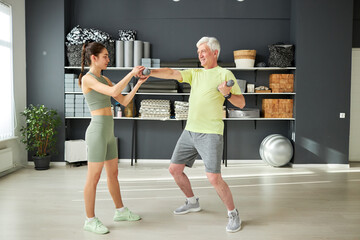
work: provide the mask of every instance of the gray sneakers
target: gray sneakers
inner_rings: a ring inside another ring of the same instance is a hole
[[[199,203],[199,198],[196,198],[196,203],[194,204],[190,204],[186,198],[185,204],[181,206],[175,210],[174,209],[174,214],[180,215],[181,214],[185,214],[191,212],[197,212],[201,210]]]
[[[229,221],[227,226],[226,229],[227,232],[231,232],[231,233],[239,231],[241,228],[241,219],[240,221],[238,210],[236,210],[236,213],[230,213],[229,216]]]

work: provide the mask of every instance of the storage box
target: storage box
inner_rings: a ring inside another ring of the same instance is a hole
[[[85,141],[81,139],[82,140],[75,140],[65,141],[65,155],[64,157],[65,161],[70,162],[68,163],[83,161],[87,161],[87,148],[86,143]]]
[[[235,109],[229,108],[228,111],[228,117],[231,118],[259,118],[260,116],[260,110],[255,108],[249,108],[239,109]]]
[[[266,118],[293,118],[293,99],[263,99],[262,102],[262,109],[263,117]]]
[[[269,78],[269,86],[273,93],[292,92],[294,91],[294,74],[271,74]]]

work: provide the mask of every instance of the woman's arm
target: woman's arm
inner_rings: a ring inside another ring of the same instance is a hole
[[[134,67],[132,71],[126,75],[123,79],[116,84],[112,85],[110,80],[109,79],[105,77],[105,78],[109,84],[109,85],[104,84],[98,81],[93,77],[88,75],[84,76],[84,80],[83,82],[86,86],[86,87],[94,90],[103,94],[114,97],[117,97],[123,90],[128,84],[132,78],[132,77],[137,75],[145,68],[141,66],[137,66],[139,67]]]
[[[120,94],[117,96],[113,98],[118,101],[121,105],[126,106],[128,105],[135,95],[140,86],[149,78],[149,76],[145,76],[147,77],[140,78],[137,83],[133,88],[128,94],[124,96],[124,95]]]

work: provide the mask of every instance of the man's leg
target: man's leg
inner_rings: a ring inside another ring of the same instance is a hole
[[[201,210],[199,202],[199,199],[195,197],[189,180],[185,173],[183,171],[185,167],[185,164],[175,164],[171,163],[169,169],[170,172],[174,178],[175,181],[187,198],[185,202],[185,204],[174,210],[174,214],[185,214],[191,212],[197,212]]]
[[[229,232],[238,232],[241,228],[241,221],[237,210],[235,207],[232,194],[230,189],[226,182],[223,179],[221,175],[221,161],[223,146],[223,136],[216,134],[197,134],[196,148],[200,154],[204,162],[206,169],[206,174],[210,182],[214,187],[218,195],[225,205],[228,211],[229,221],[226,230]]]
[[[175,181],[179,187],[183,192],[187,198],[193,197],[194,195],[193,191],[192,190],[191,184],[187,176],[184,172],[185,164],[175,164],[171,163],[169,167],[169,171],[173,177]]]
[[[211,173],[207,172],[206,174],[210,182],[214,187],[215,188],[217,193],[229,211],[233,210],[236,208],[235,207],[231,191],[227,184],[223,179],[221,175],[221,173]]]
[[[174,211],[174,214],[184,214],[190,212],[196,212],[201,210],[198,199],[194,195],[192,189],[191,184],[187,176],[184,172],[185,166],[191,167],[193,164],[198,153],[197,152],[194,146],[194,141],[193,141],[191,132],[184,130],[178,141],[176,145],[171,159],[171,163],[169,167],[169,171],[173,177],[175,181],[179,187],[183,192],[187,198],[185,204],[181,206]]]

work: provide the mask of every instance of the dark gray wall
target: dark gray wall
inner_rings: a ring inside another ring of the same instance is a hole
[[[64,92],[63,94],[64,85],[63,81],[64,73],[64,1],[48,0],[33,0],[25,2],[26,6],[26,56],[27,98],[27,104],[44,104],[46,107],[56,109],[63,119],[64,105]],[[52,161],[63,161],[64,131],[64,121],[59,131],[57,148],[60,154],[53,156]]]
[[[204,35],[216,36],[220,40],[222,48],[219,60],[225,62],[233,62],[233,50],[240,49],[257,49],[257,61],[266,61],[268,53],[267,45],[276,42],[289,42],[290,18],[290,2],[285,0],[270,1],[246,1],[242,3],[235,1],[202,0],[198,1],[181,1],[177,3],[170,1],[134,1],[127,0],[117,1],[105,0],[100,10],[96,1],[77,0],[69,2],[69,8],[66,17],[66,22],[70,22],[70,26],[66,26],[67,32],[77,25],[86,28],[96,28],[107,32],[117,39],[119,29],[134,29],[138,32],[137,39],[150,41],[152,45],[152,56],[159,58],[163,61],[176,61],[181,58],[189,58],[196,57],[196,42]],[[254,126],[254,122],[229,122],[228,130],[228,159],[259,159],[258,148],[263,138],[271,133],[280,133],[288,136],[288,122],[279,122],[271,121],[266,123],[257,122],[257,130]],[[183,125],[179,122],[138,121],[138,158],[169,159],[177,140],[181,133]],[[122,129],[133,126],[129,122],[116,120],[117,124],[115,131],[120,140],[120,158],[130,158],[130,147],[131,131]],[[233,72],[237,77],[254,83],[254,73],[244,72]],[[105,74],[115,81],[122,78],[121,73],[107,70]],[[77,125],[77,137],[81,137],[88,122],[83,121]],[[259,105],[261,98],[248,96],[248,107]],[[268,73],[263,76],[257,78],[258,84],[261,79],[268,79]],[[150,98],[148,97],[137,96],[137,104],[143,98]],[[182,97],[172,98],[170,100],[181,100]],[[156,98],[168,99],[168,96]]]
[[[351,70],[352,26],[353,1],[321,0],[316,1],[308,0],[293,1],[295,14],[291,25],[295,30],[292,36],[296,41],[296,63],[297,67],[296,76],[296,124],[295,163],[348,163],[350,96]],[[338,118],[341,111],[347,114],[345,119]]]
[[[298,163],[325,163],[330,162],[343,163],[347,161],[348,119],[338,119],[339,111],[349,113],[350,58],[348,54],[351,50],[352,1],[338,2],[325,0],[316,2],[295,0],[255,0],[241,2],[225,0],[221,1],[215,0],[181,1],[177,3],[172,1],[104,0],[99,8],[99,2],[94,0],[65,0],[61,1],[29,0],[26,7],[27,18],[28,50],[28,66],[34,66],[28,73],[28,103],[37,102],[47,102],[55,107],[63,115],[63,103],[64,29],[66,34],[75,26],[96,28],[109,33],[116,39],[118,29],[134,29],[138,31],[137,39],[150,41],[152,45],[152,56],[160,58],[164,61],[175,61],[181,58],[197,57],[195,44],[202,35],[216,36],[222,44],[220,60],[226,62],[233,62],[232,51],[238,49],[254,49],[258,50],[257,61],[266,61],[268,54],[267,45],[279,41],[287,43],[296,42],[297,55],[296,104],[296,141],[296,153],[294,161]],[[290,138],[292,126],[288,121],[237,121],[228,123],[228,159],[259,159],[258,148],[263,138],[272,133],[280,133]],[[183,126],[181,122],[138,121],[138,158],[169,159]],[[128,120],[116,120],[115,134],[120,138],[120,158],[129,158],[132,122]],[[69,121],[71,128],[67,135],[70,139],[83,138],[89,120]],[[49,45],[56,50],[56,59],[47,61],[33,49],[41,49]],[[254,73],[237,71],[233,73],[238,77],[254,83]],[[247,96],[247,107],[260,106],[261,98]],[[124,73],[105,70],[105,75],[109,76],[114,82],[118,81]],[[57,38],[50,42],[37,42],[47,35],[48,28]],[[262,73],[256,84],[267,79],[269,73]],[[51,79],[39,77],[41,70],[48,76],[55,76]],[[338,30],[342,33],[333,37],[333,29]],[[63,134],[58,139],[62,142],[65,138]],[[308,149],[317,148],[313,153]],[[47,20],[42,20],[45,13]],[[325,84],[327,91],[322,90]],[[53,89],[54,83],[57,89]]]
[[[165,61],[177,60],[183,58],[196,57],[196,42],[204,35],[216,36],[220,41],[222,45],[220,60],[233,62],[233,50],[248,48],[257,50],[259,58],[263,59],[267,54],[267,44],[280,41],[289,41],[290,2],[286,0],[276,0],[268,1],[262,0],[241,2],[225,0],[210,0],[182,1],[178,2],[159,0],[150,1],[138,0],[123,0],[119,1],[109,0],[103,0],[100,8],[97,0],[76,0],[71,2],[71,6],[65,17],[71,17],[71,27],[66,28],[69,32],[76,25],[101,29],[118,39],[118,29],[134,29],[138,31],[137,39],[151,41],[153,56]]]

